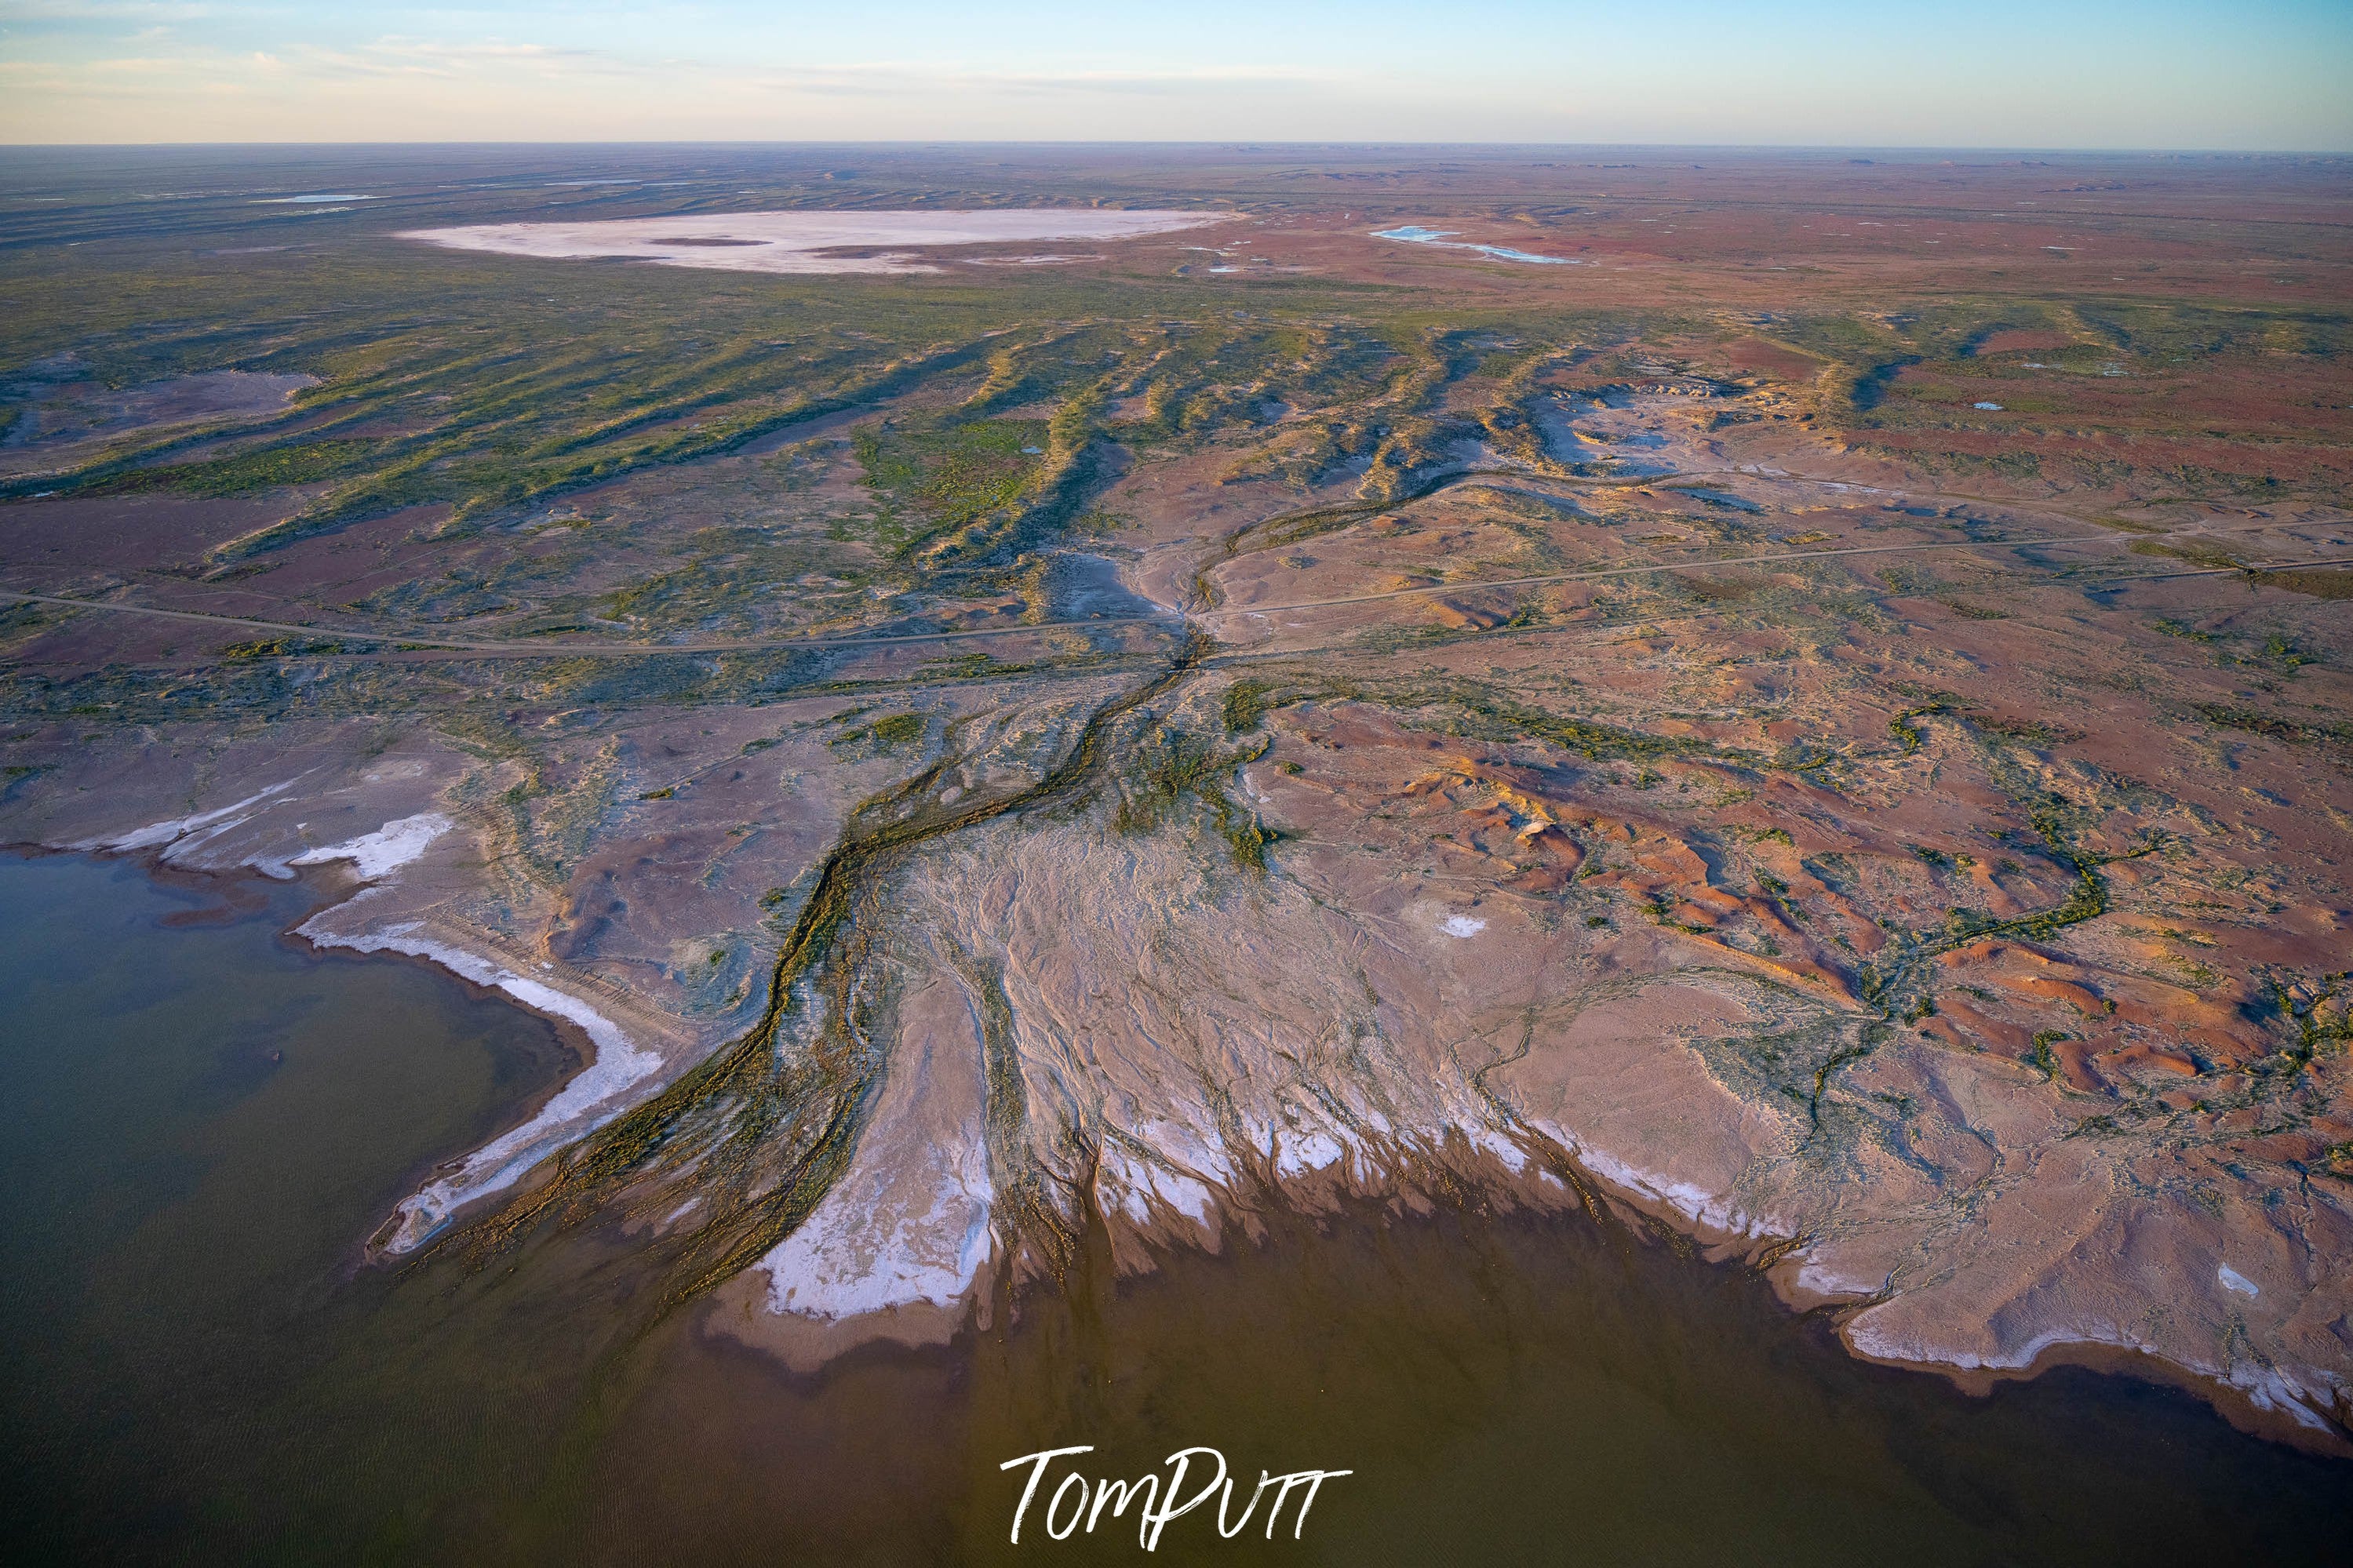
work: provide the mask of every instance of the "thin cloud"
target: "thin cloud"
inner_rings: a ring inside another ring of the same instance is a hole
[[[957,69],[891,62],[730,71],[701,66],[688,68],[723,78],[733,76],[767,89],[816,95],[895,96],[913,91],[1022,95],[1128,93],[1179,93],[1205,87],[1324,87],[1353,79],[1349,74],[1323,68],[1263,66],[1209,67],[1165,70],[1082,69],[1052,72]]]
[[[88,63],[88,68],[93,71],[129,74],[159,74],[185,72],[188,68],[188,59],[182,56],[146,56],[142,57],[122,57],[93,60]]]
[[[496,40],[455,42],[388,36],[366,47],[372,53],[446,62],[464,66],[488,61],[522,60],[534,61],[585,61],[604,58],[604,50]]]
[[[216,7],[179,0],[0,0],[0,22],[189,21],[217,16]]]

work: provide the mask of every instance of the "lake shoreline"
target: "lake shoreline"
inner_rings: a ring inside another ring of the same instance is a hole
[[[1594,1475],[1584,1509],[1622,1524],[1656,1517],[1646,1492],[1690,1468],[1745,1519],[1782,1493],[1812,1500],[1780,1523],[1718,1523],[1734,1539],[1814,1540],[1842,1510],[1899,1532],[1920,1530],[1953,1485],[2028,1496],[2062,1450],[2093,1471],[2196,1462],[2217,1474],[2278,1478],[2231,1494],[2307,1499],[2342,1467],[2232,1431],[2202,1392],[2070,1369],[1969,1394],[1854,1358],[1838,1341],[1835,1310],[1791,1313],[1746,1255],[1700,1246],[1627,1202],[1535,1181],[1514,1200],[1495,1156],[1462,1152],[1412,1194],[1373,1193],[1338,1178],[1267,1186],[1212,1231],[1098,1215],[1063,1279],[986,1270],[987,1318],[910,1326],[915,1344],[835,1344],[797,1370],[720,1320],[759,1272],[632,1335],[647,1276],[640,1239],[617,1222],[547,1236],[487,1272],[448,1254],[393,1270],[360,1263],[360,1226],[311,1222],[301,1290],[264,1316],[293,1312],[304,1372],[275,1371],[253,1384],[274,1443],[295,1439],[310,1398],[361,1399],[392,1442],[440,1441],[447,1379],[479,1380],[480,1442],[509,1428],[496,1529],[582,1532],[585,1561],[627,1556],[626,1542],[709,1541],[715,1559],[791,1538],[814,1560],[880,1542],[977,1562],[1003,1554],[999,1460],[1069,1441],[1100,1446],[1092,1474],[1142,1474],[1176,1445],[1209,1443],[1245,1466],[1357,1468],[1381,1486],[1331,1494],[1316,1517],[1350,1561],[1400,1561],[1393,1528],[1456,1519],[1464,1501],[1419,1478],[1434,1456],[1469,1440],[1497,1446],[1493,1463]],[[323,999],[431,973],[430,991],[553,1042],[555,1031],[505,993],[459,984],[426,958],[386,969],[286,937],[333,887],[173,870],[151,881],[131,856],[12,856],[74,863],[84,925],[142,887],[156,892],[111,960],[160,976],[174,951],[253,952]],[[197,1467],[173,1486],[337,1489],[346,1446]],[[355,1061],[332,1013],[254,1080],[266,1099],[280,1070],[329,1091],[366,1124],[383,1112],[336,1081]],[[372,1486],[359,1514],[314,1501],[318,1531],[425,1487],[441,1521],[475,1518],[480,1457]],[[201,1025],[236,972],[197,961],[138,1005]],[[543,1052],[527,1092],[487,1100],[504,1127],[577,1069],[569,1047],[559,1062]],[[260,1286],[221,1250],[199,1243],[207,1300]],[[266,1210],[213,1202],[209,1222],[272,1247]],[[191,1329],[142,1310],[125,1296],[136,1331],[171,1348]],[[303,1135],[331,1164],[344,1162],[345,1128],[312,1118]],[[2310,1507],[2296,1501],[2275,1529],[2295,1542],[2320,1540]],[[240,1061],[270,1054],[231,1009],[227,1047]],[[115,1380],[156,1411],[174,1408],[150,1372]],[[1556,1505],[1497,1501],[1505,1537]],[[100,1022],[95,1037],[144,1051],[175,1044]],[[194,1345],[189,1376],[217,1381],[236,1365]],[[377,1008],[367,1026],[396,1042],[413,1026]],[[586,1481],[548,1462],[585,1440]],[[2052,1526],[2082,1530],[2089,1503],[2065,1502]],[[107,1471],[93,1499],[151,1483]],[[1972,1539],[2008,1540],[2000,1507]],[[247,1145],[275,1181],[277,1144]],[[1928,1561],[2020,1560],[1990,1550]],[[207,924],[164,924],[191,903]]]
[[[2132,1345],[2082,1339],[2046,1343],[2022,1366],[1971,1366],[1960,1352],[1905,1356],[1874,1353],[1852,1342],[1846,1326],[1875,1296],[1815,1290],[1786,1258],[1795,1238],[1713,1225],[1681,1209],[1633,1178],[1613,1179],[1570,1150],[1537,1146],[1511,1157],[1465,1144],[1445,1160],[1358,1178],[1347,1163],[1271,1178],[1254,1196],[1284,1205],[1294,1221],[1370,1203],[1399,1216],[1425,1215],[1447,1191],[1467,1191],[1475,1202],[1538,1214],[1600,1205],[1622,1223],[1655,1228],[1718,1266],[1736,1265],[1762,1278],[1788,1315],[1831,1322],[1834,1340],[1859,1363],[1936,1377],[1976,1398],[2067,1366],[2191,1393],[2244,1434],[2316,1455],[2353,1459],[2353,1441],[2338,1427],[2317,1428],[2221,1377]],[[767,1269],[756,1263],[713,1292],[714,1308],[732,1320],[725,1331],[797,1376],[821,1375],[830,1363],[874,1345],[911,1351],[961,1343],[1019,1301],[1039,1277],[1033,1263],[995,1247],[973,1284],[953,1303],[913,1302],[829,1318],[771,1306]],[[575,1065],[483,1142],[432,1163],[411,1191],[420,1194],[537,1121],[598,1061],[598,1045],[575,1017],[535,1006],[479,972],[485,964],[514,977],[499,959],[436,940],[418,952],[364,936],[346,941],[306,927],[364,896],[373,885],[342,861],[290,869],[315,900],[304,918],[277,936],[321,959],[396,958],[457,981],[469,994],[517,1008],[553,1027]],[[1150,1220],[1100,1215],[1121,1279],[1159,1267],[1155,1260],[1178,1251],[1213,1257],[1262,1237],[1267,1206],[1218,1189],[1199,1216],[1155,1204]],[[403,1217],[399,1211],[357,1246],[369,1264],[424,1254],[495,1210],[499,1199],[530,1190],[547,1179],[548,1161],[588,1133],[563,1137],[493,1186],[474,1189],[407,1247],[386,1247]],[[259,864],[227,869],[172,864],[168,844],[125,850],[8,843],[0,854],[132,862],[164,887],[218,893],[234,909],[240,882],[284,886]],[[1562,1181],[1540,1156],[1568,1166],[1591,1198]],[[664,1079],[627,1103],[640,1103]]]

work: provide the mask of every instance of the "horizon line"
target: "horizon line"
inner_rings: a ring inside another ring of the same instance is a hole
[[[1930,155],[1956,153],[2240,159],[2301,158],[2353,161],[2353,148],[2291,147],[2250,148],[2115,145],[2048,145],[1997,143],[1796,142],[1559,142],[1493,139],[1395,141],[1337,138],[1294,140],[1270,138],[1183,139],[911,138],[817,139],[806,138],[597,138],[308,141],[290,139],[255,141],[23,142],[0,139],[0,152],[25,152],[320,149],[706,148],[1015,148],[1045,149],[1117,148],[1211,149],[1233,152],[1341,150],[1591,150],[1693,153],[1799,153]]]

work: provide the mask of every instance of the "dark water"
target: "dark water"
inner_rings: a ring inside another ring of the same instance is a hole
[[[997,1462],[1042,1447],[1092,1442],[1086,1474],[1139,1477],[1179,1446],[1215,1445],[1240,1469],[1353,1468],[1323,1489],[1303,1538],[1218,1540],[1204,1513],[1171,1522],[1157,1556],[1181,1562],[1685,1563],[2353,1562],[2353,1469],[2242,1436],[2187,1395],[2126,1380],[2065,1372],[1981,1399],[1842,1357],[1820,1326],[1781,1314],[1754,1280],[1587,1220],[1503,1215],[1294,1221],[1219,1258],[1180,1258],[1143,1281],[1082,1277],[1003,1331],[931,1352],[871,1351],[800,1379],[681,1316],[630,1342],[644,1298],[626,1245],[579,1234],[492,1271],[358,1269],[355,1245],[432,1160],[474,1142],[561,1076],[565,1054],[547,1026],[417,965],[312,956],[279,937],[307,908],[300,888],[168,888],[121,864],[0,857],[0,1557],[12,1561],[870,1563],[1126,1559],[1138,1552],[1132,1524],[1051,1542],[1032,1513],[1018,1550],[1004,1541],[1019,1485]]]
[[[311,907],[294,886],[164,887],[128,864],[0,856],[0,1335],[9,1352],[0,1381],[0,1536],[37,1558],[149,1556],[189,1546],[223,1557],[254,1542],[399,1538],[406,1499],[375,1469],[445,1443],[461,1448],[481,1415],[472,1390],[388,1393],[367,1363],[387,1348],[372,1329],[390,1281],[380,1270],[353,1279],[357,1246],[425,1164],[494,1130],[501,1110],[556,1082],[572,1060],[550,1026],[420,966],[313,957],[277,935]]]

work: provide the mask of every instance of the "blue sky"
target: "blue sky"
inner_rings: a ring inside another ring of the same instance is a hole
[[[1521,141],[1862,145],[2353,150],[2353,0],[2071,0],[1857,4],[1848,0],[1653,0],[1653,4],[1462,0],[1450,5],[1374,0],[1168,0],[1154,5],[1019,0],[998,4],[628,4],[325,5],[216,0],[0,0],[0,142],[881,139]]]

